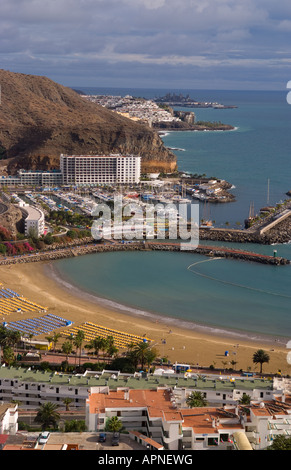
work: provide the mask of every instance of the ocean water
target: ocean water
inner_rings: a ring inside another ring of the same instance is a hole
[[[189,94],[191,98],[203,101],[219,102],[226,105],[236,105],[236,109],[205,109],[177,108],[195,112],[197,120],[212,121],[220,121],[235,127],[235,131],[183,132],[169,132],[163,139],[166,146],[172,148],[180,148],[185,151],[173,151],[177,156],[178,168],[182,171],[201,174],[227,180],[235,187],[232,192],[236,198],[236,202],[225,204],[213,204],[207,209],[207,213],[214,222],[217,227],[224,227],[226,222],[228,226],[237,227],[248,217],[250,206],[252,202],[257,213],[263,206],[275,204],[287,198],[286,193],[291,187],[291,106],[286,103],[286,91],[240,91],[166,90],[83,88],[84,92],[90,94],[109,94],[123,96],[129,94],[149,99],[161,96],[168,92]],[[200,206],[201,216],[205,210],[203,202]]]
[[[221,331],[234,330],[242,335],[247,334],[255,338],[261,335],[268,335],[274,338],[291,338],[290,307],[291,296],[290,287],[290,266],[277,267],[224,259],[210,259],[204,256],[187,253],[147,252],[116,252],[114,253],[105,253],[58,261],[55,266],[59,276],[89,294],[129,307],[131,312],[141,311],[143,316],[149,313],[177,320],[180,326],[183,321]]]
[[[99,297],[143,311],[220,330],[234,330],[243,334],[264,335],[281,338],[291,338],[291,266],[277,267],[230,260],[210,260],[206,257],[185,253],[116,253],[94,255],[55,262],[59,275],[80,288]],[[186,172],[199,173],[227,180],[234,185],[233,193],[236,197],[236,202],[211,205],[210,216],[218,227],[224,227],[226,222],[234,227],[238,227],[248,215],[250,203],[254,203],[256,211],[268,204],[275,204],[285,199],[286,193],[291,187],[291,106],[286,103],[286,92],[183,91],[184,94],[189,93],[191,97],[203,101],[213,101],[239,106],[235,109],[193,109],[198,120],[220,121],[235,126],[235,130],[228,132],[171,132],[162,138],[166,146],[180,148],[185,151],[175,151],[179,169]],[[173,90],[149,90],[83,89],[88,94],[132,95],[152,98]],[[243,249],[270,254],[275,247],[279,255],[291,259],[291,244],[268,246],[231,244]],[[204,209],[201,203],[200,209],[201,215]]]

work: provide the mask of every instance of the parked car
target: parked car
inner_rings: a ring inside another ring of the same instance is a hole
[[[106,433],[100,433],[99,438],[99,442],[105,442],[106,440]]]
[[[49,438],[50,434],[50,432],[42,432],[39,436],[38,440],[39,444],[42,444],[40,445],[46,444]]]
[[[111,441],[112,446],[119,446],[119,434],[118,432],[114,432],[112,436],[112,443]]]

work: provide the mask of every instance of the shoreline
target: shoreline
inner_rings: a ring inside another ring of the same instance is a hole
[[[277,338],[262,334],[253,332],[245,332],[237,330],[224,328],[201,324],[173,317],[166,316],[161,313],[142,310],[136,307],[131,306],[119,303],[116,301],[100,297],[97,295],[81,289],[70,280],[61,276],[56,266],[50,264],[43,267],[45,275],[54,281],[59,285],[67,292],[85,301],[88,301],[99,306],[101,305],[105,308],[111,309],[121,314],[125,314],[140,319],[142,318],[154,322],[162,323],[168,326],[179,327],[188,330],[192,330],[202,334],[211,335],[223,338],[245,340],[256,343],[258,341],[263,343],[273,345],[276,343],[283,346],[287,343],[288,339],[281,336]]]
[[[268,373],[276,373],[279,369],[284,374],[291,374],[291,367],[287,362],[286,357],[288,352],[284,344],[280,343],[274,338],[265,338],[253,335],[243,335],[238,332],[229,332],[213,327],[207,327],[153,314],[121,305],[113,301],[109,301],[94,296],[77,288],[72,284],[58,277],[52,262],[42,262],[38,263],[4,266],[0,267],[1,281],[5,285],[17,291],[29,299],[47,308],[49,312],[54,313],[70,320],[77,326],[88,321],[118,330],[136,334],[141,336],[145,335],[152,339],[161,357],[167,357],[171,362],[175,361],[208,367],[212,364],[217,368],[225,367],[230,368],[230,361],[234,359],[237,363],[235,369],[247,370],[249,366],[252,371],[258,372],[260,367],[252,363],[252,355],[258,349],[263,349],[270,355],[270,362],[263,365],[263,372]],[[25,318],[29,318],[33,315],[15,313],[4,317],[7,322]],[[229,350],[229,357],[225,357],[225,350]]]

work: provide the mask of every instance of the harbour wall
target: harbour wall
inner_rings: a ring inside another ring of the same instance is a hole
[[[291,230],[290,223],[286,220],[281,222],[278,225],[270,227],[268,230],[264,230],[261,234],[259,230],[245,229],[247,230],[225,229],[214,228],[212,229],[199,229],[199,240],[207,240],[234,243],[251,243],[265,245],[288,243],[291,239]]]
[[[273,265],[285,265],[290,264],[290,260],[280,257],[274,257],[246,251],[212,246],[199,246],[190,250],[181,248],[179,243],[155,242],[142,242],[119,243],[115,242],[99,243],[88,243],[85,245],[73,245],[69,247],[40,252],[33,254],[29,254],[12,257],[4,257],[0,258],[0,266],[28,263],[50,261],[81,256],[89,254],[109,252],[120,251],[161,251],[195,253],[208,256],[219,257],[266,264]]]

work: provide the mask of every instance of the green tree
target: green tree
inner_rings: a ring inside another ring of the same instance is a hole
[[[145,356],[145,360],[148,367],[149,369],[151,365],[154,362],[158,355],[158,352],[156,348],[150,348],[146,351]]]
[[[14,353],[13,349],[9,346],[5,346],[3,349],[3,359],[5,363],[9,366],[10,366],[14,363],[15,359]]]
[[[204,396],[203,397],[203,393],[198,391],[195,391],[191,393],[186,400],[187,405],[191,408],[198,407],[203,407],[208,405],[208,403]]]
[[[262,373],[262,367],[263,363],[269,363],[270,359],[270,356],[264,350],[260,349],[253,354],[253,363],[258,364],[259,362],[260,366],[260,373]]]
[[[112,416],[114,417],[109,418],[106,423],[106,428],[108,431],[115,432],[119,432],[122,428],[123,426],[121,420],[116,416]]]
[[[66,411],[69,411],[69,406],[73,401],[73,399],[69,397],[67,397],[63,399],[62,400],[66,408]]]
[[[78,330],[77,334],[74,338],[73,342],[77,349],[76,354],[77,357],[77,352],[79,348],[79,366],[81,362],[81,354],[82,346],[85,336],[85,335],[84,331],[80,330]]]
[[[62,351],[66,356],[66,361],[68,364],[68,358],[69,354],[73,353],[72,352],[73,346],[71,342],[69,341],[65,341],[62,345]]]
[[[6,254],[7,249],[5,245],[4,244],[0,244],[0,253],[2,254]]]
[[[278,435],[274,437],[272,445],[268,447],[268,450],[291,450],[291,437],[288,437],[284,435]]]
[[[56,346],[58,341],[61,336],[61,334],[59,333],[55,333],[52,338],[52,340],[54,344],[54,352],[56,348]]]
[[[54,404],[50,402],[46,402],[40,407],[35,418],[35,421],[40,424],[41,424],[43,430],[47,429],[51,427],[56,428],[58,422],[60,418],[60,414],[57,411],[58,405]]]
[[[240,398],[239,403],[239,404],[244,405],[249,405],[251,401],[251,399],[250,395],[243,393],[243,396]]]
[[[146,358],[149,353],[150,347],[151,349],[150,343],[141,341],[143,342],[138,342],[132,350],[132,355],[136,360],[136,364],[140,364],[141,365],[141,369],[143,369],[146,362]]]
[[[98,363],[99,361],[99,353],[101,349],[102,349],[104,344],[104,340],[102,337],[98,336],[94,338],[85,346],[87,349],[91,349],[94,350],[94,353],[97,357]]]
[[[19,331],[13,330],[7,330],[7,345],[11,346],[14,349],[18,342],[19,343],[21,340],[21,334]]]
[[[86,429],[86,425],[84,420],[71,420],[65,422],[65,432],[84,432]]]
[[[1,350],[5,351],[4,350],[5,348],[14,347],[14,345],[18,342],[20,338],[20,334],[19,333],[12,330],[9,330],[3,326],[0,326],[0,364],[1,362]]]

